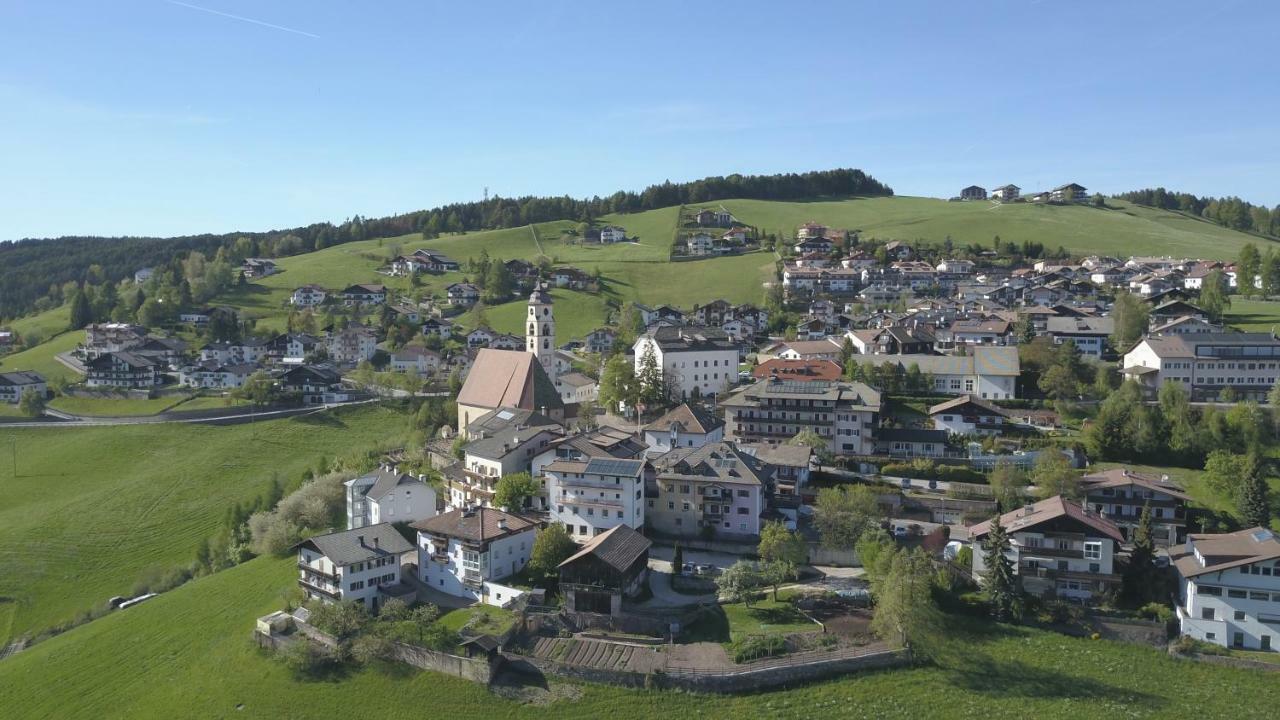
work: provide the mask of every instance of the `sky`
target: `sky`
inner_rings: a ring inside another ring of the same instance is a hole
[[[261,230],[398,213],[495,194],[589,196],[714,175],[859,167],[904,195],[949,197],[970,183],[991,187],[1011,182],[1031,191],[1073,181],[1105,193],[1154,186],[1280,205],[1280,53],[1276,52],[1280,4],[1269,0],[1228,2],[870,2],[487,2],[271,0],[0,0],[0,240],[65,235],[163,235]]]

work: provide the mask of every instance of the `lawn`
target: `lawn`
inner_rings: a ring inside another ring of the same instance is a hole
[[[681,642],[711,642],[728,643],[741,640],[750,635],[785,635],[798,632],[817,631],[821,628],[794,608],[785,593],[779,593],[780,601],[773,601],[771,593],[767,593],[748,607],[741,603],[722,603],[715,611],[705,615],[695,622],[681,637]]]
[[[1280,329],[1280,302],[1246,299],[1234,295],[1231,300],[1231,307],[1226,310],[1223,318],[1225,323],[1240,330],[1256,332],[1273,332]]]
[[[143,574],[189,564],[200,544],[219,531],[229,507],[252,501],[264,492],[274,475],[291,482],[324,457],[333,458],[400,441],[408,425],[401,411],[375,406],[365,406],[305,417],[226,427],[175,424],[74,428],[0,428],[0,597],[14,602],[8,625],[0,626],[0,646],[15,636],[47,628],[133,588]],[[16,454],[17,474],[14,478],[13,458]]]
[[[1026,203],[998,205],[986,202],[951,202],[929,198],[899,196],[804,202],[727,200],[722,203],[742,222],[790,237],[798,225],[811,220],[834,227],[863,231],[864,238],[943,241],[948,235],[958,244],[978,243],[989,247],[997,234],[1005,242],[1039,241],[1052,250],[1060,246],[1079,254],[1188,256],[1227,260],[1236,258],[1244,244],[1251,242],[1264,249],[1271,240],[1231,230],[1197,218],[1109,199],[1105,209],[1088,206],[1055,206]]]
[[[156,415],[181,403],[191,396],[183,395],[152,398],[60,396],[49,401],[49,407],[69,414],[93,417],[123,417]]]
[[[441,616],[439,623],[447,629],[458,633],[470,622],[475,621],[469,628],[477,634],[502,635],[514,625],[514,616],[510,611],[490,605],[476,605],[452,610]]]
[[[602,295],[557,288],[552,290],[556,324],[557,344],[572,338],[580,338],[594,330],[607,324],[609,310],[606,299]],[[520,337],[525,335],[524,320],[528,311],[527,298],[521,297],[516,300],[501,305],[486,307],[485,312],[492,329]],[[474,315],[467,315],[462,318],[463,324],[475,325]]]
[[[33,333],[43,339],[48,339],[67,330],[70,322],[70,306],[65,304],[55,308],[14,320],[6,326],[25,338]]]
[[[188,399],[170,410],[184,412],[189,411],[231,408],[246,405],[247,401],[230,397],[216,396],[196,396]]]
[[[560,700],[550,706],[520,705],[489,693],[481,686],[435,673],[356,668],[313,679],[299,678],[248,639],[254,619],[281,606],[281,593],[296,580],[293,559],[260,559],[188,584],[137,607],[111,615],[0,662],[0,706],[15,717],[91,718],[180,717],[328,718],[358,697],[361,715],[393,719],[421,717],[424,712],[449,718],[661,718],[684,717],[784,718],[843,717],[888,718],[1035,718],[1044,720],[1123,717],[1160,718],[1181,715],[1187,707],[1203,718],[1267,717],[1280,701],[1280,686],[1274,675],[1176,660],[1151,648],[1070,638],[1042,631],[991,627],[957,634],[955,655],[938,667],[864,673],[784,691],[731,697],[582,685],[580,698]]]
[[[39,372],[48,379],[64,378],[72,382],[78,381],[83,377],[58,361],[55,356],[59,353],[71,351],[84,339],[84,331],[75,331],[61,334],[37,346],[0,358],[0,371],[33,370]]]

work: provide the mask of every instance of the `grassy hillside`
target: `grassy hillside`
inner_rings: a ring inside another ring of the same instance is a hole
[[[1276,301],[1253,300],[1237,297],[1231,298],[1231,305],[1224,314],[1224,321],[1231,326],[1242,330],[1256,332],[1265,332],[1280,331],[1280,302]]]
[[[0,706],[19,717],[93,718],[163,717],[330,718],[357,697],[360,715],[392,719],[421,717],[424,712],[450,718],[762,717],[775,718],[848,717],[854,707],[859,718],[1037,718],[1170,717],[1191,706],[1205,718],[1264,717],[1280,702],[1280,686],[1273,675],[1174,660],[1151,648],[1077,639],[1019,628],[951,627],[955,645],[937,667],[867,673],[786,691],[730,697],[582,685],[579,696],[559,700],[549,706],[520,705],[493,695],[480,686],[446,676],[403,669],[358,669],[318,679],[299,679],[248,639],[254,618],[280,606],[280,595],[297,578],[292,559],[260,559],[188,584],[129,610],[115,613],[0,662]]]
[[[230,427],[167,424],[89,428],[0,429],[0,598],[8,600],[8,615],[0,609],[0,646],[16,636],[63,622],[114,595],[128,593],[144,572],[189,564],[199,545],[218,531],[228,509],[262,495],[275,473],[290,482],[324,456],[331,458],[395,440],[408,427],[404,415],[391,409],[366,406],[325,414]],[[16,451],[17,478],[11,460]]]
[[[1054,206],[1025,203],[1001,205],[984,202],[949,202],[937,199],[899,196],[811,202],[786,202],[731,200],[722,202],[740,221],[790,235],[796,226],[811,220],[834,227],[863,230],[864,237],[905,240],[924,239],[940,243],[948,234],[957,244],[978,243],[989,247],[994,236],[1012,242],[1034,241],[1054,250],[1060,245],[1077,254],[1162,255],[1234,259],[1244,243],[1253,242],[1261,247],[1273,241],[1227,229],[1197,218],[1110,199],[1105,209],[1088,206]]]
[[[12,354],[0,357],[0,370],[6,371],[21,370],[35,370],[43,374],[47,379],[64,378],[74,381],[80,379],[80,375],[58,361],[55,356],[60,353],[73,350],[84,338],[84,331],[74,331],[61,334],[37,346]]]

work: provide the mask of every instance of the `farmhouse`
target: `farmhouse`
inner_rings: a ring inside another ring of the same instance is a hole
[[[644,589],[647,576],[650,541],[627,525],[619,525],[592,538],[576,553],[559,564],[559,588],[564,597],[564,609],[571,613],[591,613],[614,616],[621,613],[623,600],[639,595]]]
[[[503,607],[523,593],[519,590],[496,582],[521,571],[529,561],[537,526],[525,518],[493,508],[470,507],[455,510],[412,524],[418,532],[417,550],[419,571],[422,582],[431,588],[450,595]]]
[[[480,299],[480,291],[478,287],[470,283],[452,283],[446,289],[446,293],[449,305],[463,307],[468,307],[475,304]]]
[[[330,602],[359,602],[372,611],[377,611],[388,597],[402,597],[405,589],[400,584],[401,556],[413,550],[413,546],[388,522],[312,537],[298,544],[299,585],[305,597]]]

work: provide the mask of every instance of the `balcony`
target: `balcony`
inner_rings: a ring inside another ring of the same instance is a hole
[[[304,572],[324,578],[332,582],[336,583],[340,580],[336,574],[324,571],[316,567],[303,562],[298,562],[298,567]]]
[[[304,590],[324,596],[337,601],[342,600],[340,591],[336,588],[330,588],[322,585],[307,581],[306,579],[299,579],[298,583]]]
[[[450,558],[448,554],[441,552],[436,552],[429,555],[430,561],[442,564],[449,564]]]
[[[1083,549],[1064,549],[1053,547],[1020,547],[1019,552],[1021,556],[1042,557],[1049,557],[1075,559],[1084,559]]]
[[[608,480],[601,478],[586,478],[565,477],[557,479],[557,484],[564,488],[575,487],[584,487],[619,490],[630,487],[633,484],[629,482],[614,482],[612,479]]]
[[[570,494],[566,494],[558,497],[555,501],[560,504],[581,505],[612,508],[624,508],[624,503],[622,499],[590,497],[581,496]]]

